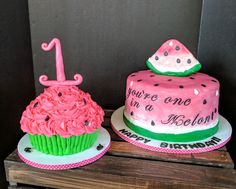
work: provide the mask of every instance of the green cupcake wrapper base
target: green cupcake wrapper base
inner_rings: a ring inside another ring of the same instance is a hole
[[[98,136],[98,130],[95,131],[95,132],[87,134],[83,134],[79,136],[73,136],[66,138],[64,138],[58,135],[54,135],[50,137],[48,137],[44,135],[34,135],[28,134],[32,146],[37,150],[43,153],[48,154],[61,156],[64,155],[68,155],[84,151],[85,150],[92,146],[96,140]]]

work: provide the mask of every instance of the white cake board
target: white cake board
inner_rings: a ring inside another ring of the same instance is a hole
[[[93,145],[93,146],[86,150],[82,152],[70,155],[58,156],[45,154],[34,149],[30,143],[29,139],[28,134],[24,135],[19,142],[17,147],[19,156],[25,163],[37,168],[54,170],[58,170],[74,168],[86,165],[95,161],[102,157],[108,150],[110,146],[111,141],[109,133],[103,128],[99,129],[98,137],[96,141]],[[26,147],[32,148],[31,152],[26,152],[25,149]],[[100,143],[103,147],[103,148],[97,151],[97,147]]]
[[[120,137],[128,142],[140,147],[154,151],[170,153],[179,153],[183,154],[192,153],[200,153],[214,150],[223,146],[230,140],[232,132],[231,126],[227,120],[221,116],[219,116],[219,128],[216,134],[211,137],[202,140],[190,142],[170,142],[158,140],[146,137],[134,132],[133,130],[129,129],[123,121],[123,116],[124,106],[118,109],[112,114],[111,118],[111,122],[112,128],[116,134],[118,134]]]

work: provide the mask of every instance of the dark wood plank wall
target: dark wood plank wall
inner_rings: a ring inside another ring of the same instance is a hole
[[[26,0],[14,0],[12,1],[0,1],[0,112],[1,116],[0,137],[0,188],[6,188],[5,183],[6,185],[3,163],[4,158],[15,149],[18,142],[23,133],[20,131],[19,124],[20,117],[25,106],[29,104],[30,100],[34,97],[34,83],[32,59],[29,22],[28,17],[28,8]]]

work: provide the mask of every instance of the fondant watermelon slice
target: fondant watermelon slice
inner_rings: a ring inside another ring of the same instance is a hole
[[[200,70],[201,66],[201,65],[198,61],[192,54],[182,43],[177,40],[173,39],[166,41],[156,52],[153,56],[148,59],[146,63],[149,69],[150,69],[155,73],[164,75],[179,76],[187,76],[192,74]]]

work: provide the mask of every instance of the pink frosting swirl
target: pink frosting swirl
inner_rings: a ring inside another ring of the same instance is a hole
[[[46,135],[46,136],[59,135],[63,137],[78,136],[85,133],[90,133],[101,127],[103,120],[104,113],[101,107],[97,105],[97,103],[93,101],[88,93],[86,93],[74,86],[51,86],[53,87],[46,88],[42,94],[41,94],[27,106],[26,110],[23,113],[20,122],[22,130],[31,134]]]

